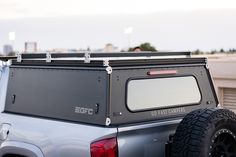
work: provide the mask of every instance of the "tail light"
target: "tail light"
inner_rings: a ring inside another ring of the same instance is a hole
[[[118,157],[118,149],[117,142],[116,138],[109,138],[111,139],[106,139],[98,141],[91,143],[90,148],[91,153],[91,157]]]

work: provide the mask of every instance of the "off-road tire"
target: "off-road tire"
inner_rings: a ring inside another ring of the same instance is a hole
[[[171,156],[174,157],[236,157],[236,116],[233,112],[226,109],[201,109],[191,112],[186,115],[177,128],[176,132],[173,138],[173,142],[171,150]]]

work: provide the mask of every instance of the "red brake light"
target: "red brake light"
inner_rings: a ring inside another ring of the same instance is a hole
[[[111,139],[106,139],[98,141],[95,142],[90,145],[91,157],[118,157],[118,151],[117,142],[116,138],[109,138]]]
[[[177,70],[162,70],[160,71],[149,71],[148,70],[147,75],[153,76],[151,75],[164,75],[177,74]]]

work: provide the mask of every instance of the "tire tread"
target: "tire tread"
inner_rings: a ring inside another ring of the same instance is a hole
[[[201,153],[201,144],[203,139],[206,138],[206,133],[209,127],[210,127],[218,121],[220,120],[229,119],[236,121],[236,116],[233,112],[226,109],[201,109],[188,113],[184,118],[179,125],[177,129],[173,139],[172,152],[171,151],[172,157],[198,157],[202,156]]]

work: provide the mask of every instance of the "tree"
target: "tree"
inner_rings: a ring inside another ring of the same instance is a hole
[[[225,52],[223,48],[221,50],[220,48],[220,53],[224,53]]]
[[[153,51],[151,52],[157,51],[155,47],[153,46],[148,42],[140,44],[140,46],[138,47],[140,47],[142,51]]]
[[[140,49],[142,51],[149,51],[153,52],[157,51],[155,47],[150,44],[149,42],[144,42],[146,43],[143,43],[138,46],[134,47],[131,47],[127,50],[130,51],[135,51],[136,49]]]
[[[209,53],[212,54],[216,54],[218,52],[215,50],[213,50]]]
[[[134,49],[135,48],[131,47],[127,50],[130,52],[134,50]]]
[[[194,51],[193,50],[192,54],[197,55],[203,54],[204,53],[200,50],[198,49]]]

